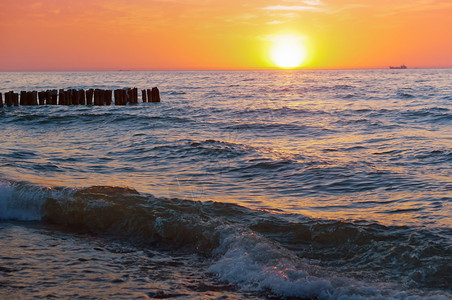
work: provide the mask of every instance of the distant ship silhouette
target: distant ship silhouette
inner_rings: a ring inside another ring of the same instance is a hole
[[[389,66],[390,69],[407,69],[407,66],[406,65],[403,65],[399,66]]]

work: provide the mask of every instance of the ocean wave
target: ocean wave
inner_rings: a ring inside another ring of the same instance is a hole
[[[71,125],[78,126],[82,123],[87,124],[108,124],[106,123],[117,124],[119,123],[148,125],[150,121],[154,125],[158,125],[162,126],[168,122],[175,123],[188,123],[193,122],[192,118],[174,115],[165,115],[163,116],[155,114],[136,114],[134,111],[128,112],[121,111],[116,108],[106,107],[91,107],[87,106],[67,107],[62,107],[54,106],[52,107],[39,107],[34,111],[24,113],[21,111],[11,112],[4,116],[12,124],[22,125],[26,126],[31,125],[49,126],[66,125]]]
[[[182,158],[192,158],[198,160],[215,159],[213,160],[224,159],[230,159],[242,157],[256,150],[251,147],[247,147],[246,145],[226,142],[211,139],[198,141],[194,140],[182,140],[171,145],[159,145],[159,144],[133,148],[133,156],[129,149],[123,150],[118,150],[110,151],[107,155],[122,156],[120,157],[128,156],[127,160],[138,161],[147,161],[152,153],[155,157],[165,157],[165,159]]]
[[[17,182],[5,180],[0,180],[0,220],[9,220],[32,221],[41,220],[45,213],[44,208],[45,201],[50,197],[58,198],[73,193],[72,189],[59,188],[41,187],[23,182]]]
[[[398,92],[397,94],[398,98],[405,99],[414,98],[415,96],[411,94],[404,92]]]
[[[268,132],[275,132],[273,133],[281,132],[295,134],[299,136],[307,136],[328,134],[334,130],[318,126],[313,126],[301,124],[297,122],[286,124],[288,123],[278,123],[274,122],[268,123],[261,122],[247,123],[242,122],[241,124],[235,125],[231,125],[225,126],[225,129],[230,130],[245,130],[255,132],[263,131]]]
[[[275,116],[293,116],[297,117],[304,116],[310,116],[315,115],[328,114],[330,113],[322,110],[318,110],[303,108],[295,108],[283,106],[278,108],[275,103],[275,107],[265,108],[246,108],[248,109],[234,111],[235,114],[239,116],[253,115],[260,116],[268,114],[271,114]]]
[[[431,122],[435,123],[443,121],[451,121],[452,119],[452,114],[448,111],[450,110],[446,110],[435,108],[428,108],[424,109],[412,110],[408,110],[400,113],[404,118],[420,120],[427,122]]]
[[[341,85],[335,85],[331,88],[333,89],[338,90],[348,89],[351,89],[356,88],[352,85],[343,84]]]
[[[184,91],[180,90],[168,90],[170,91],[162,92],[162,94],[175,95],[183,95],[188,94]]]
[[[248,209],[237,205],[210,201],[202,202],[179,199],[157,198],[151,195],[141,194],[132,188],[105,186],[94,186],[86,188],[71,188],[50,189],[23,183],[2,181],[0,187],[1,219],[40,220],[81,231],[97,232],[112,237],[125,238],[144,245],[165,249],[192,251],[211,261],[208,271],[220,280],[235,284],[243,290],[262,292],[272,297],[294,297],[316,299],[379,299],[383,298],[406,299],[409,295],[437,299],[446,299],[452,290],[452,248],[449,243],[452,233],[450,229],[438,229],[434,231],[408,227],[386,226],[370,223],[312,219],[300,215],[288,214],[278,214]]]
[[[428,149],[423,149],[421,150],[416,152],[413,158],[417,161],[415,162],[419,164],[432,165],[440,165],[446,161],[452,161],[452,150],[446,149],[434,149],[436,150]]]

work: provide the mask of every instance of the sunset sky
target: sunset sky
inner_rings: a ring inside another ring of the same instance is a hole
[[[405,64],[410,67],[452,67],[452,0],[305,0],[104,0],[1,0],[0,5],[0,71],[76,70],[174,70],[233,69],[267,69],[276,67],[270,56],[270,50],[278,36],[287,35],[298,37],[308,53],[300,68],[386,68],[391,65]]]

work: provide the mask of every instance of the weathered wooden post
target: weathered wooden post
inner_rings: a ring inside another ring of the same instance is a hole
[[[100,91],[100,102],[99,104],[103,106],[104,104],[105,106],[105,95],[106,97],[105,92],[105,91],[106,90],[102,89]]]
[[[112,101],[112,90],[106,90],[105,93],[105,104],[107,105],[111,105]]]
[[[26,104],[27,98],[27,92],[25,91],[21,91],[20,94],[20,105],[28,105]]]
[[[147,98],[146,95],[146,93],[147,95],[146,90],[142,90],[142,101],[143,103],[147,102]]]
[[[94,105],[104,105],[105,100],[104,94],[104,90],[100,89],[95,89],[94,92]]]
[[[59,89],[58,105],[64,105],[65,103],[65,96],[64,89]]]
[[[51,91],[49,90],[45,90],[47,91],[43,92],[44,94],[44,98],[46,106],[47,105],[51,105],[52,101],[51,103],[52,100],[51,95]]]
[[[68,90],[69,98],[70,100],[69,105],[77,105],[77,101],[75,91],[74,89],[70,89]]]
[[[92,89],[88,89],[86,92],[86,104],[89,105],[93,105],[93,96],[94,90]]]
[[[97,105],[103,105],[103,91],[102,89],[98,89],[98,98]]]
[[[71,95],[70,90],[66,90],[65,93],[65,105],[71,105],[72,103]]]
[[[127,88],[123,88],[123,90],[122,88],[120,92],[121,94],[121,105],[125,105],[128,101],[127,90]]]
[[[9,106],[15,105],[13,106],[18,106],[19,104],[16,105],[15,100],[15,94],[19,94],[18,93],[14,93],[14,91],[10,91],[10,102],[11,104]]]
[[[46,105],[47,101],[47,92],[45,91],[41,91],[39,92],[38,93],[39,105]]]
[[[160,102],[160,98],[159,91],[157,87],[153,87],[151,91],[152,97],[152,101],[150,102]]]
[[[15,92],[11,91],[12,97],[12,99],[14,106],[19,106],[19,94],[17,93],[13,93]]]
[[[37,91],[33,91],[29,93],[31,93],[31,105],[38,105],[38,93]]]
[[[122,102],[121,100],[121,105],[123,105],[127,104],[128,101],[127,88],[123,88],[121,91],[122,99],[121,97]]]
[[[99,105],[103,106],[104,104],[105,106],[106,91],[104,89],[100,89],[100,100]]]
[[[56,90],[52,90],[51,93],[51,104],[53,105],[57,105],[58,91]]]
[[[64,98],[63,101],[64,99],[63,105],[68,105],[70,102],[68,90],[64,90],[63,93],[64,94]]]
[[[70,97],[68,90],[65,90],[63,91],[64,97],[63,101],[64,99],[63,105],[69,105],[70,102],[71,104],[71,101],[69,97]]]
[[[80,105],[80,99],[79,99],[80,97],[78,91],[79,90],[74,89],[72,90],[73,96],[73,104],[76,105]]]
[[[86,105],[86,94],[84,89],[81,89],[78,91],[79,95],[79,100],[81,105]]]
[[[52,94],[51,90],[46,90],[44,93],[45,104],[47,105],[51,105],[52,103]]]
[[[119,105],[119,100],[118,89],[116,89],[113,91],[114,99],[114,103],[115,105]]]
[[[67,90],[68,97],[67,95],[68,102],[68,105],[74,105],[75,103],[75,96],[73,92],[74,90],[72,89],[71,89]]]
[[[63,92],[64,96],[64,100],[63,105],[69,105],[71,102],[69,92],[68,90],[64,90]]]
[[[70,89],[68,90],[67,91],[67,103],[68,101],[67,105],[73,105],[73,104],[75,101],[73,93],[73,91],[74,90]]]
[[[4,106],[3,101],[3,97],[1,92],[0,95],[0,107],[3,108]]]
[[[24,105],[31,105],[31,93],[26,91],[24,93]]]
[[[156,102],[155,99],[155,95],[154,88],[152,88],[151,91],[151,101],[149,102]]]
[[[18,106],[19,104],[19,95],[18,93],[14,93],[14,91],[9,91],[11,92],[5,93],[5,103],[8,107],[13,106],[11,105]]]
[[[73,101],[74,102],[72,89],[68,89],[66,92],[67,105],[73,105]]]
[[[135,99],[134,89],[133,88],[129,88],[128,90],[129,94],[129,100],[131,104],[136,104]]]
[[[86,105],[86,95],[85,90],[81,89],[79,91],[78,89],[79,97],[79,104],[82,105]]]
[[[77,89],[79,104],[81,105],[85,105],[85,93],[83,89],[79,89],[78,91]]]
[[[31,91],[27,91],[26,94],[26,101],[25,99],[26,105],[27,105],[31,106],[33,102],[33,95]]]
[[[78,99],[78,95],[75,89],[71,89],[72,103],[72,105],[77,105],[79,104]]]
[[[77,105],[81,105],[82,104],[81,101],[81,92],[80,94],[79,90],[74,90],[74,92],[76,96]]]
[[[5,103],[7,107],[8,107],[12,106],[13,102],[13,98],[12,93],[14,93],[10,91],[10,92],[5,93]]]
[[[151,94],[151,90],[150,89],[146,89],[147,97],[147,102],[151,102],[152,97]]]
[[[79,103],[78,98],[78,94],[75,89],[71,89],[70,92],[72,100],[71,103],[73,105],[78,105]]]
[[[138,103],[137,98],[137,90],[136,88],[132,88],[132,91],[133,103],[136,104]]]
[[[117,91],[118,97],[117,105],[123,105],[123,100],[124,102],[123,95],[123,91],[122,89],[118,89]],[[116,105],[116,102],[115,103]]]
[[[123,96],[122,91],[121,89],[118,89],[114,91],[116,92],[115,99],[115,105],[122,105],[123,100],[122,97]]]
[[[45,100],[46,92],[41,91],[39,92],[38,93],[39,105],[45,105]]]
[[[32,105],[33,101],[33,93],[31,91],[27,91],[29,92],[26,92],[26,105]]]
[[[12,91],[5,93],[5,105],[9,107],[13,105],[13,100]]]
[[[119,89],[118,92],[118,105],[124,105],[126,100],[124,93],[124,90],[123,89]]]
[[[126,105],[127,101],[127,97],[124,89],[122,89],[119,91],[120,97],[120,105]]]
[[[12,100],[11,92],[6,92],[5,95],[5,105],[9,107],[10,106],[11,106],[13,101]]]

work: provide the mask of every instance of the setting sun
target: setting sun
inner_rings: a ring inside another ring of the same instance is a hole
[[[294,35],[280,35],[272,38],[273,45],[270,49],[270,57],[275,65],[281,68],[295,68],[300,66],[305,60],[307,56],[307,49],[303,42],[303,37],[298,36]]]

